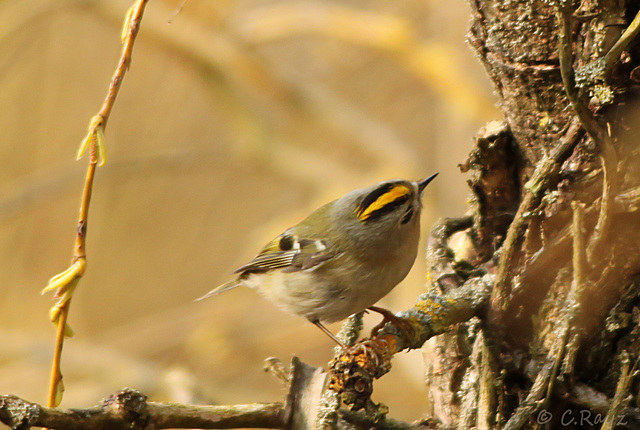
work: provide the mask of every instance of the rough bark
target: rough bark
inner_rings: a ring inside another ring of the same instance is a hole
[[[638,361],[640,301],[640,219],[637,214],[640,164],[637,132],[640,110],[636,105],[635,69],[640,63],[639,43],[626,30],[638,12],[638,2],[599,0],[576,2],[470,0],[473,14],[469,39],[493,82],[504,114],[504,122],[491,124],[481,130],[470,158],[461,168],[471,173],[470,186],[475,198],[474,224],[470,228],[451,236],[451,265],[431,264],[433,289],[454,288],[474,270],[496,273],[496,282],[486,314],[426,343],[427,382],[433,402],[433,418],[448,426],[459,428],[532,428],[549,414],[548,428],[563,428],[561,417],[579,417],[582,411],[606,416],[602,407],[624,397],[627,403],[608,416],[609,423],[628,422],[628,428],[639,428],[629,404],[637,404],[637,385],[621,383]]]

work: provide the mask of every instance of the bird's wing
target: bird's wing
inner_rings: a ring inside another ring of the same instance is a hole
[[[265,272],[274,269],[282,269],[286,272],[290,272],[315,268],[335,256],[328,248],[325,242],[317,239],[308,239],[300,238],[294,235],[285,233],[277,237],[264,247],[262,251],[251,261],[237,269],[234,273],[247,274]]]
[[[234,273],[240,274],[238,278],[221,285],[196,300],[201,300],[229,290],[241,285],[241,280],[244,275],[266,272],[273,269],[281,269],[285,272],[293,272],[303,270],[311,270],[318,267],[335,256],[336,254],[330,250],[324,241],[313,239],[302,239],[285,232],[271,241],[253,260],[235,270]]]

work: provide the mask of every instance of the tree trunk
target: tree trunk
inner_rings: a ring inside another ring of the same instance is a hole
[[[490,306],[485,317],[459,326],[454,332],[430,340],[425,347],[427,378],[433,404],[433,418],[455,428],[532,428],[541,423],[551,428],[585,428],[600,414],[614,424],[628,422],[628,428],[640,428],[634,418],[638,404],[637,385],[631,384],[640,345],[639,327],[640,219],[636,211],[640,204],[640,151],[636,144],[640,107],[634,104],[640,49],[630,30],[639,6],[637,2],[605,0],[574,2],[531,0],[518,1],[470,0],[473,13],[469,40],[492,79],[504,114],[504,123],[491,123],[479,132],[473,152],[461,169],[471,172],[470,186],[475,197],[473,227],[453,235],[449,242],[455,259],[449,274],[433,266],[434,288],[442,292],[457,286],[451,279],[467,279],[471,270],[482,269],[496,276]]]

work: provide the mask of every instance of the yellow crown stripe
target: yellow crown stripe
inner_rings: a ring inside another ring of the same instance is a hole
[[[401,198],[411,193],[411,190],[405,185],[397,185],[385,193],[381,195],[373,202],[357,215],[361,220],[365,220],[369,218],[373,212],[374,212],[393,202],[399,198]]]

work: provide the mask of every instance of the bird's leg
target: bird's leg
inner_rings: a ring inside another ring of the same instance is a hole
[[[311,320],[311,322],[317,326],[319,328],[326,334],[335,342],[342,348],[346,351],[346,350],[350,349],[342,342],[332,333],[318,320]]]
[[[411,339],[413,336],[415,330],[411,324],[405,320],[396,316],[390,311],[384,308],[379,307],[375,306],[368,307],[368,309],[377,313],[381,314],[383,316],[383,320],[372,329],[371,334],[371,338],[376,337],[378,333],[388,322],[394,325],[402,334],[406,339]]]

